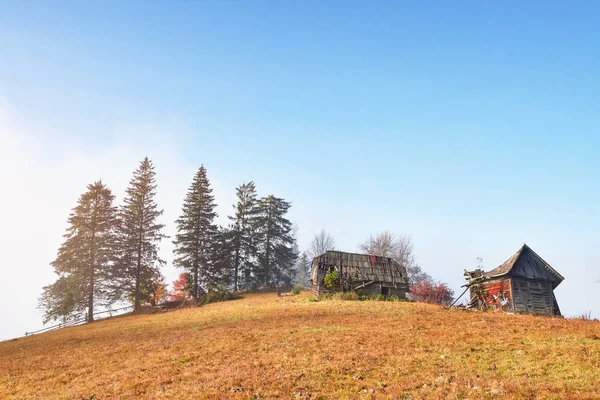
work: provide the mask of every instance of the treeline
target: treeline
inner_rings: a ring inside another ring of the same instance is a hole
[[[101,181],[88,185],[86,192],[80,196],[76,207],[72,209],[68,219],[68,227],[56,258],[51,264],[58,276],[56,282],[43,288],[40,305],[44,312],[44,322],[61,319],[65,320],[86,315],[89,321],[93,320],[94,309],[122,301],[130,301],[136,310],[145,303],[155,303],[166,290],[167,285],[161,271],[166,262],[159,257],[159,244],[168,237],[162,233],[164,226],[158,219],[163,213],[155,201],[157,187],[153,163],[146,157],[134,173],[120,206],[114,206],[115,197],[107,186]],[[206,169],[202,165],[195,175],[184,199],[181,214],[176,221],[176,233],[173,238],[174,250],[173,265],[185,272],[185,289],[195,300],[213,288],[227,288],[235,291],[251,287],[291,285],[297,271],[296,263],[299,253],[292,223],[285,217],[292,204],[272,195],[259,198],[253,182],[244,183],[236,189],[237,201],[227,227],[216,225],[216,206]]]

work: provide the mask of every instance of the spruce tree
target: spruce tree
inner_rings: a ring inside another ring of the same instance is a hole
[[[257,238],[259,245],[259,270],[256,277],[259,282],[266,286],[291,284],[295,270],[294,264],[298,255],[295,249],[295,239],[292,233],[292,224],[285,216],[292,205],[288,201],[270,195],[260,199],[258,203],[257,228]]]
[[[254,182],[250,181],[239,186],[236,190],[238,201],[233,207],[235,211],[233,216],[227,217],[231,220],[230,229],[231,246],[233,253],[232,271],[233,291],[239,291],[240,273],[243,277],[244,285],[248,284],[251,276],[254,272],[256,268],[256,245],[254,235],[254,230],[256,226],[257,211],[257,196]]]
[[[214,242],[213,247],[211,267],[208,272],[207,280],[209,286],[225,288],[231,286],[233,279],[231,271],[234,260],[234,251],[232,231],[226,228],[219,227]]]
[[[52,320],[73,318],[82,315],[87,309],[87,321],[93,321],[94,310],[98,302],[108,301],[109,292],[110,270],[114,260],[117,220],[117,209],[113,205],[114,197],[111,192],[102,182],[98,181],[87,186],[87,192],[80,196],[77,206],[73,208],[68,219],[68,227],[64,236],[65,240],[59,249],[57,257],[51,264],[59,277],[55,283],[44,287],[44,291],[40,299],[40,306],[44,311],[44,323]]]
[[[311,261],[308,256],[306,251],[302,253],[298,260],[297,267],[296,276],[295,280],[299,286],[306,288],[310,287],[310,276],[312,268]]]
[[[154,198],[156,194],[156,188],[154,166],[146,156],[135,171],[127,189],[123,205],[119,208],[119,263],[114,275],[119,282],[120,297],[127,296],[134,304],[134,308],[138,310],[142,302],[148,300],[161,278],[160,266],[166,264],[158,255],[160,241],[167,237],[160,232],[164,226],[157,221],[164,211],[159,210]]]
[[[185,270],[191,279],[191,293],[195,300],[199,298],[203,290],[217,283],[220,277],[219,263],[215,262],[220,238],[218,229],[214,222],[216,216],[214,198],[206,170],[203,165],[198,170],[194,177],[184,201],[181,216],[176,220],[177,230],[174,242],[175,247],[174,252],[175,256],[174,265]]]

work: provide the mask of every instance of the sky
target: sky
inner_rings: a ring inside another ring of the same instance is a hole
[[[385,230],[412,237],[418,264],[435,278],[462,292],[463,270],[476,268],[478,256],[487,270],[497,267],[526,243],[566,278],[555,292],[563,314],[600,316],[598,235],[600,194],[600,74],[600,3],[590,2],[466,2],[240,1],[17,2],[0,0],[0,304],[0,340],[15,337],[42,327],[41,312],[35,308],[43,287],[56,279],[51,266],[66,226],[68,213],[88,184],[102,178],[121,202],[132,173],[145,155],[156,164],[159,206],[164,209],[165,234],[172,235],[185,193],[197,168],[204,163],[218,204],[218,223],[226,225],[238,185],[254,179],[260,195],[273,194],[292,202],[289,218],[298,225],[300,248],[306,248],[312,236],[323,228],[334,237],[339,250],[358,251],[358,244],[372,234]],[[164,272],[171,282],[178,273],[172,266],[172,244],[168,239],[161,244],[161,254],[167,262]]]

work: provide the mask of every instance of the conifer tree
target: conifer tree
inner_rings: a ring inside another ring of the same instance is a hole
[[[233,290],[238,292],[241,273],[245,284],[248,284],[252,274],[256,268],[256,245],[254,236],[254,232],[256,225],[257,211],[257,196],[254,182],[250,181],[239,186],[236,190],[238,201],[233,207],[235,211],[233,216],[227,217],[231,220],[230,231],[230,237],[233,254],[232,270]]]
[[[117,220],[117,209],[113,205],[114,197],[111,192],[102,182],[98,181],[87,186],[87,192],[80,196],[77,206],[73,208],[68,219],[68,227],[64,236],[65,240],[59,249],[57,257],[51,264],[59,277],[55,283],[44,287],[44,291],[40,299],[40,306],[44,311],[44,323],[62,318],[66,319],[82,315],[87,310],[87,321],[93,321],[94,310],[98,302],[106,301],[109,296],[110,269],[114,261]]]
[[[292,233],[292,224],[285,216],[292,205],[288,201],[270,195],[260,199],[258,203],[257,228],[257,239],[259,243],[259,270],[256,277],[261,284],[268,286],[290,284],[293,278],[295,269],[294,265],[298,255],[294,247],[295,239]]]
[[[231,285],[233,279],[231,271],[234,260],[234,252],[232,231],[226,228],[219,227],[214,240],[211,267],[207,275],[208,286],[225,288]]]
[[[197,300],[204,289],[216,283],[219,278],[218,266],[215,261],[219,237],[218,227],[213,223],[216,216],[214,198],[206,170],[203,165],[198,170],[194,177],[184,201],[181,216],[176,220],[177,230],[174,242],[175,247],[174,252],[175,256],[174,265],[185,270],[189,274],[191,294]]]
[[[135,171],[126,192],[124,203],[119,210],[119,259],[118,266],[115,271],[115,276],[119,283],[118,287],[120,296],[127,296],[134,304],[136,311],[154,290],[161,277],[160,267],[166,263],[158,255],[160,241],[167,237],[160,232],[164,226],[157,221],[164,211],[159,210],[155,200],[156,188],[154,166],[146,156]]]
[[[307,288],[310,287],[310,276],[312,268],[311,262],[309,259],[307,252],[302,252],[301,256],[299,257],[298,262],[296,274],[296,281],[299,286]]]

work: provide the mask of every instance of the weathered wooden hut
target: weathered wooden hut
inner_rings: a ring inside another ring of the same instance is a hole
[[[313,295],[317,297],[324,293],[343,292],[353,291],[360,295],[379,294],[386,296],[393,295],[404,298],[408,290],[407,269],[390,258],[363,254],[359,254],[336,251],[328,251],[323,254],[314,258],[312,265],[311,278]],[[327,287],[325,277],[335,271],[338,278],[333,286]]]
[[[469,272],[465,271],[470,292],[470,307],[490,307],[518,313],[526,313],[540,315],[560,315],[560,310],[553,290],[565,279],[525,243],[512,257],[498,267],[488,272],[477,270]]]

